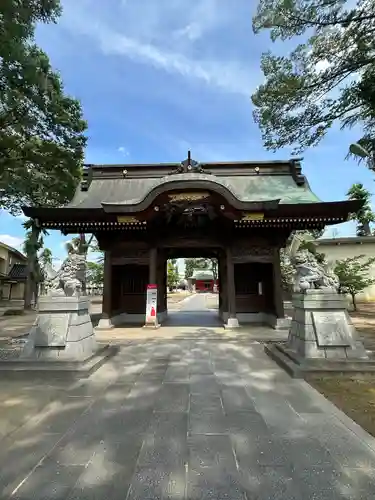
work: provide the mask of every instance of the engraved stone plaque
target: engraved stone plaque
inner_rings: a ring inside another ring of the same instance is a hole
[[[63,313],[61,314],[48,314],[42,315],[38,318],[37,329],[35,339],[35,347],[63,347],[66,345],[66,341],[69,324],[70,314]]]
[[[351,345],[350,340],[350,333],[344,311],[329,312],[325,311],[313,311],[312,315],[318,347],[346,347]]]

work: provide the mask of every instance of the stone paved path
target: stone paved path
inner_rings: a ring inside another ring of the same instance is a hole
[[[0,498],[49,500],[222,499],[240,500],[267,499],[371,500],[375,498],[375,454],[360,437],[350,430],[324,399],[303,382],[291,379],[264,354],[262,345],[237,341],[195,340],[134,342],[122,347],[120,353],[84,382],[45,381],[4,382],[0,389],[2,404],[0,424],[6,410],[9,419],[27,391],[29,400],[46,398],[34,412],[30,411],[27,424],[3,438],[0,444]]]

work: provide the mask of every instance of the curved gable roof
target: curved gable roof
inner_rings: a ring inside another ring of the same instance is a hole
[[[312,192],[307,184],[298,186],[290,175],[254,176],[239,175],[222,177],[206,174],[192,174],[178,174],[157,178],[93,179],[87,192],[78,189],[72,201],[65,208],[76,208],[80,209],[99,208],[106,205],[112,205],[133,206],[141,204],[152,192],[159,192],[160,187],[165,187],[165,190],[172,189],[179,189],[180,183],[184,183],[183,189],[200,187],[224,193],[234,201],[246,203],[280,200],[280,204],[319,203],[320,199]]]

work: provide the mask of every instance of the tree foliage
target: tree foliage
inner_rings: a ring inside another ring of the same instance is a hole
[[[104,253],[99,247],[99,245],[97,240],[95,237],[93,238],[90,237],[89,242],[89,250],[93,253],[99,254],[98,255],[96,261],[96,262],[100,264],[104,264]]]
[[[375,2],[371,0],[358,0],[355,4],[343,0],[260,0],[253,22],[254,33],[269,30],[272,41],[288,41],[298,36],[299,43],[287,57],[266,52],[262,55],[261,66],[265,79],[251,98],[255,107],[254,116],[261,129],[265,148],[272,150],[287,146],[293,146],[296,153],[318,144],[335,122],[343,128],[365,123],[365,136],[371,136],[375,114],[374,102],[375,24]]]
[[[104,279],[104,265],[103,263],[95,262],[87,262],[86,277],[86,282],[90,285],[95,287],[99,287],[103,285]]]
[[[47,231],[39,227],[34,220],[30,219],[23,224],[26,230],[25,239],[23,245],[23,250],[27,258],[27,275],[25,295],[24,306],[25,309],[30,309],[32,305],[32,300],[34,296],[34,303],[37,303],[39,283],[43,280],[43,276],[40,264],[39,254],[44,245],[44,236],[48,234]]]
[[[169,259],[167,265],[167,282],[169,289],[175,288],[177,285],[179,281],[179,276],[178,272],[177,259]]]
[[[195,270],[209,270],[213,273],[213,277],[216,281],[218,278],[218,260],[215,258],[191,258],[189,259],[185,259],[185,277],[186,279],[190,278],[193,274]]]
[[[285,249],[281,249],[280,254],[280,264],[282,283],[282,287],[284,292],[289,295],[293,289],[295,270],[287,253]]]
[[[369,270],[375,262],[375,257],[364,260],[365,256],[363,254],[358,256],[337,261],[334,268],[335,273],[338,277],[340,282],[339,289],[340,293],[350,294],[354,310],[357,310],[356,295],[367,287],[375,283],[375,279],[369,276]]]
[[[185,258],[185,277],[186,279],[190,278],[193,274],[196,268],[196,259],[191,258],[187,258],[186,260]]]
[[[351,220],[355,220],[357,223],[357,227],[356,232],[357,236],[371,236],[371,228],[370,223],[375,222],[375,215],[371,208],[371,200],[372,196],[370,192],[360,183],[356,183],[351,186],[347,193],[348,198],[351,200],[357,199],[362,201],[363,203],[362,207],[355,213],[351,214]]]
[[[42,251],[39,256],[39,261],[42,266],[42,267],[46,267],[48,265],[52,265],[52,251],[48,248],[43,248]]]
[[[52,69],[48,56],[35,44],[34,33],[36,22],[55,22],[60,14],[61,9],[59,0],[2,0],[0,20],[0,207],[14,214],[20,213],[22,205],[44,205],[57,206],[70,200],[81,175],[84,148],[86,141],[84,134],[86,127],[79,102],[65,94],[60,75]]]

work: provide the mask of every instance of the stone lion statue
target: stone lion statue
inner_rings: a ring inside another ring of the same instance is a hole
[[[298,250],[291,259],[292,264],[295,270],[294,287],[294,292],[303,292],[309,289],[329,289],[337,292],[339,286],[339,282],[338,278],[330,268],[326,260],[321,263],[319,263],[313,254],[307,250]]]
[[[51,296],[79,296],[82,291],[82,285],[85,279],[86,265],[86,259],[85,255],[74,253],[73,254],[69,254],[57,272],[52,269],[52,267],[44,270],[45,279],[44,284],[45,294]]]

